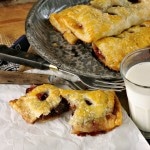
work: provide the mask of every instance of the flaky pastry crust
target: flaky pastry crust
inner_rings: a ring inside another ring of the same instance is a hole
[[[45,116],[51,113],[52,109],[57,107],[61,101],[61,98],[59,89],[52,85],[47,84],[43,84],[45,85],[35,87],[32,91],[28,92],[26,95],[22,96],[18,99],[13,100],[9,102],[10,106],[15,109],[18,113],[22,115],[23,119],[27,121],[29,123],[34,123],[36,120],[42,116]],[[42,98],[43,95],[48,95],[46,96]]]
[[[142,24],[132,27],[118,35],[117,36],[107,37],[97,41],[93,42],[93,49],[95,53],[99,59],[101,61],[108,67],[113,70],[118,71],[120,70],[120,64],[123,58],[129,53],[145,47],[150,46],[150,21],[147,21]]]
[[[73,113],[73,116],[71,117],[69,122],[72,127],[72,133],[77,134],[88,134],[93,133],[106,132],[122,124],[122,114],[121,105],[114,91],[105,91],[99,90],[93,91],[75,90],[61,89],[51,85],[47,84],[42,84],[44,85],[38,86],[36,87],[25,95],[20,97],[19,99],[16,99],[9,102],[10,106],[18,112],[23,118],[23,119],[29,123],[33,123],[40,120],[44,116],[49,116],[53,117],[51,114],[60,104],[65,99],[69,105],[69,106]],[[63,109],[59,112],[64,113]],[[66,106],[62,108],[68,107],[68,105],[64,104]]]
[[[105,12],[92,6],[93,5],[78,5],[67,8],[57,13],[51,13],[49,19],[52,25],[63,34],[65,39],[71,44],[75,44],[78,39],[79,39],[84,42],[89,43],[96,41],[104,37],[120,34],[123,30],[130,28],[131,26],[139,24],[146,20],[150,20],[150,8],[149,10],[150,1],[146,2],[143,2],[135,4],[132,4],[127,7],[125,6],[111,7]]]
[[[71,106],[71,107],[74,111],[73,115],[70,120],[69,123],[71,124],[72,128],[72,133],[78,134],[91,133],[105,132],[109,131],[118,126],[121,125],[122,121],[122,112],[120,103],[117,97],[114,92],[110,91],[103,91],[99,90],[93,91],[82,91],[66,90],[62,90],[62,95],[67,99]]]
[[[114,7],[117,6],[123,6],[127,7],[132,4],[132,3],[127,0],[91,0],[90,3],[93,7],[100,9],[105,12],[107,11],[107,9],[114,6]]]

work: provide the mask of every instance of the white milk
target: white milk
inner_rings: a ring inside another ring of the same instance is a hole
[[[148,86],[149,88],[145,88],[132,84],[131,83],[127,81],[125,82],[126,86],[127,93],[129,104],[129,105],[131,116],[134,121],[141,130],[146,132],[150,132],[150,66],[150,62],[143,62],[145,63],[140,63],[132,67],[128,70],[126,74],[126,78],[132,82],[143,86]]]

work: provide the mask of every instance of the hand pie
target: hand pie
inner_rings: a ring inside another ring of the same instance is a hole
[[[91,0],[90,3],[93,7],[100,9],[105,12],[106,12],[108,8],[115,6],[115,7],[118,6],[126,6],[126,7],[130,5],[132,3],[127,0]]]
[[[86,91],[62,90],[62,94],[65,99],[67,99],[68,103],[69,103],[71,108],[73,111],[73,116],[71,117],[69,122],[72,127],[72,133],[80,135],[89,133],[93,133],[106,132],[111,130],[116,127],[121,125],[122,123],[122,112],[120,103],[117,97],[114,92],[110,91],[103,91],[99,90],[93,91]]]
[[[131,28],[130,28],[119,35],[110,37],[107,37],[99,40],[95,42],[93,42],[93,49],[98,59],[102,62],[108,67],[113,70],[119,71],[120,67],[120,64],[123,58],[129,53],[138,49],[150,46],[150,21],[147,21],[140,25],[135,26]]]
[[[38,86],[34,88],[25,95],[19,98],[20,99],[13,100],[9,102],[10,106],[16,110],[28,123],[33,123],[42,119],[48,118],[52,118],[61,114],[69,110],[69,108],[72,110],[73,114],[70,119],[69,123],[71,124],[72,128],[72,133],[80,135],[83,134],[89,134],[102,132],[106,132],[122,124],[122,114],[121,105],[114,91],[103,91],[99,90],[93,91],[86,91],[62,89],[56,87],[48,84],[43,84],[45,85]]]
[[[33,89],[26,93],[26,95],[21,97],[18,99],[13,100],[9,102],[10,106],[16,110],[19,114],[21,114],[24,120],[29,123],[33,123],[39,120],[49,118],[56,117],[54,116],[60,115],[60,113],[70,110],[69,109],[68,105],[67,107],[67,102],[61,97],[60,90],[54,86],[53,85],[45,84],[44,85],[35,87]],[[65,107],[63,106],[64,104],[65,106]]]
[[[68,8],[65,9],[57,13],[54,13],[50,14],[49,20],[54,27],[63,34],[64,38],[71,44],[75,44],[78,39],[79,39],[84,42],[89,43],[96,41],[104,37],[109,36],[115,35],[119,34],[124,30],[131,27],[131,26],[139,24],[146,20],[150,20],[150,8],[149,10],[150,1],[146,2],[143,2],[135,4],[132,4],[127,7],[111,7],[107,9],[107,13],[102,12],[101,10],[96,8],[91,5],[78,5]]]

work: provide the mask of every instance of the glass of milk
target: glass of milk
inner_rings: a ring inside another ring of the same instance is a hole
[[[139,129],[145,132],[150,132],[150,47],[147,48],[138,50],[131,53],[126,56],[123,60],[121,64],[121,68],[120,71],[125,83],[126,89],[129,105],[130,114],[132,119],[135,123]]]

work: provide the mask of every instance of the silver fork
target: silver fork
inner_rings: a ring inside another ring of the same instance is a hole
[[[55,66],[50,64],[42,58],[39,56],[34,54],[30,54],[23,51],[18,51],[13,49],[13,50],[4,45],[0,45],[0,58],[4,60],[10,61],[15,63],[29,66],[34,68],[43,69],[41,70],[47,69],[45,70],[49,69],[52,70],[50,74],[50,75],[54,75],[61,78],[71,81],[80,87],[82,82],[82,86],[84,86],[91,90],[97,89],[112,90],[116,91],[120,91],[124,90],[124,84],[123,80],[110,80],[98,79],[81,75],[77,75],[67,71],[61,69]]]
[[[79,75],[77,76],[79,79],[80,80],[72,81],[68,81],[69,83],[77,88],[82,90],[83,89],[94,90],[98,89],[107,90],[122,91],[126,89],[125,88],[123,80],[115,81],[104,81],[100,79],[92,78]]]
[[[65,80],[65,84],[72,89],[77,90],[89,90],[91,89],[87,89],[89,88],[83,84],[79,82],[80,83],[75,83],[71,81],[67,80]]]
[[[88,86],[87,86],[81,82],[73,82],[66,80],[65,83],[67,85],[72,89],[79,90],[94,90],[98,89],[105,90],[114,90],[114,88],[110,88],[110,87],[107,88],[102,86],[101,88],[99,85],[99,88],[91,88]],[[115,88],[115,91],[120,92],[124,90],[124,88]]]
[[[124,90],[125,87],[124,84],[123,80],[119,79],[121,80],[108,80],[110,81],[106,80],[103,80],[95,78],[91,78],[84,76],[79,75],[80,81],[87,86],[92,89],[97,89],[101,88],[99,89],[110,90],[120,91]]]
[[[50,73],[52,75],[53,75],[57,76],[66,80],[75,86],[79,89],[85,89],[92,90],[99,89],[108,90],[121,91],[125,89],[124,83],[122,79],[116,80],[118,79],[108,80],[100,79],[89,77],[88,77],[81,75],[77,75],[67,71],[59,69],[55,66],[52,66],[51,64],[51,69],[53,68]]]

